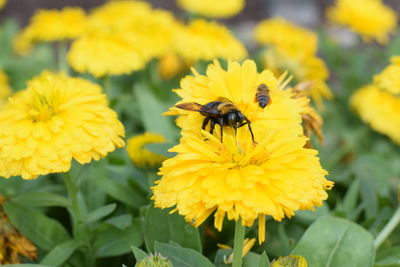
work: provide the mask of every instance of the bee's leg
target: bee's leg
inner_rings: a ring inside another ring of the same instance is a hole
[[[210,132],[212,135],[215,127],[216,122],[214,121],[216,120],[211,120],[210,125]]]
[[[202,126],[202,130],[205,130],[206,127],[209,121],[210,121],[210,117],[205,117],[205,119],[203,121]]]
[[[220,133],[221,143],[223,143],[223,118],[221,117],[218,123],[220,126]]]
[[[256,142],[254,138],[254,135],[250,124],[252,123],[245,117],[245,123],[240,126],[242,126],[246,124],[248,125],[248,128],[251,134],[253,143],[257,143]]]

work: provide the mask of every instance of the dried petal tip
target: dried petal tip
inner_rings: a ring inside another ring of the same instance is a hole
[[[150,255],[139,262],[138,262],[136,266],[139,267],[173,267],[173,266],[170,260],[167,258],[156,252],[154,255],[150,254]]]
[[[295,255],[290,255],[288,256],[280,257],[272,263],[271,267],[306,267],[308,266],[306,261],[304,257]]]

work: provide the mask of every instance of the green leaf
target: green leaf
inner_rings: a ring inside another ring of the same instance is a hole
[[[308,210],[302,210],[296,211],[295,218],[294,216],[295,219],[307,224],[311,224],[312,223],[316,220],[321,217],[329,214],[329,209],[326,203],[325,203],[320,207],[318,207],[314,210],[316,211]]]
[[[214,267],[214,265],[205,257],[197,251],[192,249],[179,247],[174,245],[156,242],[155,243],[155,251],[159,252],[162,255],[168,258],[172,262],[173,266],[178,267]]]
[[[142,120],[146,131],[154,133],[158,133],[164,136],[168,140],[174,140],[175,136],[174,132],[174,128],[169,117],[163,116],[162,115],[163,112],[167,111],[168,107],[155,96],[144,82],[137,84],[134,89],[135,96],[138,101]]]
[[[106,225],[105,229],[96,233],[95,232],[96,239],[94,243],[95,251],[97,257],[105,257],[116,256],[124,254],[130,251],[131,246],[135,246],[138,247],[142,245],[143,241],[141,223],[139,219],[132,220],[132,225],[125,229],[119,229],[109,225]]]
[[[121,229],[125,229],[130,226],[132,225],[132,215],[130,214],[129,214],[118,215],[120,216],[111,217],[104,222],[114,226],[115,227]]]
[[[377,267],[400,267],[400,246],[395,246],[397,247],[383,248],[382,248],[378,251],[377,258],[375,265]]]
[[[42,259],[41,264],[44,264],[54,266],[59,266],[63,264],[72,254],[77,248],[78,246],[75,240],[69,240],[65,242],[58,245],[54,248]]]
[[[243,257],[243,267],[251,267],[258,266],[260,263],[261,257],[260,255],[253,252],[249,252],[248,254]]]
[[[98,182],[99,186],[108,194],[115,199],[120,201],[129,206],[135,208],[139,208],[146,204],[146,199],[142,193],[142,192],[135,191],[132,187],[123,184],[111,179],[105,177],[99,179]]]
[[[26,192],[28,193],[23,193],[16,196],[16,197],[12,198],[12,202],[16,203],[22,206],[43,207],[52,206],[56,206],[67,207],[69,204],[68,200],[64,197],[53,193],[45,192]]]
[[[136,246],[131,246],[131,248],[137,262],[138,262],[142,260],[146,257],[148,256],[148,254],[139,248],[135,247]]]
[[[0,265],[3,267],[55,267],[53,266],[38,264],[8,264],[6,265]]]
[[[96,221],[102,218],[107,216],[113,212],[116,209],[117,205],[118,204],[113,203],[99,208],[94,211],[89,213],[86,218],[86,222],[89,223]]]
[[[263,253],[261,255],[259,262],[258,267],[269,267],[270,265],[270,263],[267,255],[265,251],[263,251]]]
[[[201,252],[201,242],[199,233],[197,229],[191,225],[185,222],[184,218],[176,213],[171,214],[166,210],[159,209],[150,205],[146,211],[144,227],[144,234],[147,251],[154,251],[154,241],[165,242],[169,242],[171,241],[179,244],[183,247],[191,248]]]
[[[314,266],[335,267],[339,266],[344,267],[368,267],[373,265],[375,254],[372,235],[360,226],[348,220],[330,216],[326,216],[319,219],[309,227],[295,248],[290,254],[295,255],[300,255],[305,257],[309,266]]]
[[[176,144],[168,143],[155,143],[151,144],[147,144],[144,148],[154,153],[168,157],[172,157],[176,155],[176,153],[174,152],[169,152],[167,151],[175,145]]]
[[[229,267],[232,265],[230,264],[226,264],[224,261],[224,259],[227,259],[232,252],[232,249],[218,249],[216,256],[215,255],[214,262],[215,266],[220,267]]]
[[[13,225],[26,236],[38,246],[43,249],[47,251],[51,250],[57,245],[61,243],[70,239],[69,235],[65,229],[58,221],[49,218],[42,213],[38,211],[20,206],[20,205],[10,202],[6,202],[3,206]]]

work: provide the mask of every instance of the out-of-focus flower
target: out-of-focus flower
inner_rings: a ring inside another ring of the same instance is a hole
[[[152,254],[146,257],[142,260],[138,262],[136,266],[139,267],[173,267],[173,266],[170,260],[167,258],[161,255],[160,253],[156,252],[154,255]]]
[[[127,150],[130,158],[135,165],[141,168],[155,168],[160,166],[163,161],[167,159],[167,157],[152,152],[145,148],[145,145],[157,143],[162,143],[166,142],[165,138],[162,135],[153,133],[147,133],[135,136],[129,139],[127,143]]]
[[[400,56],[396,56],[391,58],[391,64],[384,69],[380,74],[374,76],[374,84],[380,88],[380,89],[385,90],[391,93],[396,95],[400,94]]]
[[[131,38],[134,45],[138,51],[144,58],[149,59],[160,56],[168,52],[172,49],[172,44],[179,26],[172,13],[165,10],[157,9],[152,9],[148,3],[140,1],[132,1],[120,0],[118,1],[110,1],[102,6],[97,8],[92,11],[89,17],[89,25],[88,33],[95,31],[104,31],[126,36],[127,39]]]
[[[375,130],[390,137],[391,139],[400,144],[400,98],[387,91],[382,90],[375,85],[367,85],[356,92],[351,98],[350,104],[358,113],[363,121],[367,123]]]
[[[6,0],[0,0],[0,9],[2,9],[5,5],[7,2]]]
[[[70,169],[72,158],[83,164],[94,160],[98,160],[117,148],[123,146],[124,127],[118,119],[116,113],[109,108],[106,96],[101,93],[101,89],[98,85],[80,78],[71,78],[63,74],[57,74],[45,71],[40,75],[28,82],[27,88],[10,98],[0,113],[0,176],[7,178],[11,176],[21,175],[25,179],[32,179],[49,173],[66,172]]]
[[[304,257],[300,256],[292,255],[288,255],[290,256],[286,256],[280,257],[271,264],[271,267],[306,267],[308,266],[306,261]]]
[[[2,205],[6,200],[6,198],[0,195],[0,265],[15,264],[20,263],[20,257],[25,257],[30,259],[35,260],[37,256],[37,252],[36,247],[13,226],[10,221],[7,215],[3,210]]]
[[[175,40],[175,46],[178,54],[186,60],[193,62],[200,60],[210,61],[216,58],[239,60],[247,56],[247,51],[243,44],[232,35],[227,28],[220,24],[200,19],[196,19],[191,22],[178,33]]]
[[[220,0],[216,1],[212,0],[204,0],[200,1],[196,0],[177,0],[178,6],[185,10],[190,12],[208,17],[217,18],[225,18],[230,17],[236,15],[242,11],[245,5],[245,0]]]
[[[133,71],[142,69],[146,62],[138,50],[146,48],[141,47],[137,47],[130,37],[123,34],[109,33],[95,33],[93,34],[83,36],[73,42],[67,56],[67,60],[73,69],[81,73],[88,72],[97,77],[101,77],[107,75],[115,75],[128,74]]]
[[[245,238],[243,242],[242,254],[242,258],[243,257],[248,254],[254,245],[256,241],[256,239],[254,238],[248,239],[250,238]],[[227,264],[232,264],[233,262],[233,253],[232,253],[226,258],[224,258],[224,263]],[[231,247],[223,244],[217,244],[219,248],[226,249],[232,249]]]
[[[169,80],[181,73],[185,70],[188,69],[188,64],[187,64],[180,58],[175,54],[173,53],[168,53],[161,57],[158,64],[158,70],[160,77],[164,80]]]
[[[327,11],[327,16],[332,22],[349,27],[353,31],[359,34],[366,41],[376,40],[380,43],[385,43],[389,40],[388,35],[396,29],[397,17],[395,11],[383,4],[381,0],[337,0],[334,7],[330,7]]]
[[[8,77],[0,68],[0,107],[2,107],[5,102],[7,98],[7,97],[11,95],[11,90],[8,83]]]
[[[263,242],[265,238],[265,216],[270,215],[277,221],[293,216],[295,211],[301,209],[312,209],[316,206],[320,206],[327,197],[326,190],[332,187],[333,183],[325,179],[326,172],[321,166],[315,150],[304,148],[307,138],[302,135],[301,116],[302,105],[298,99],[293,99],[291,90],[282,90],[282,81],[277,80],[269,70],[258,73],[254,62],[248,59],[241,65],[236,62],[229,62],[226,71],[217,62],[209,65],[206,76],[194,72],[194,76],[187,76],[181,82],[181,89],[175,90],[182,99],[179,103],[188,102],[196,102],[204,105],[221,97],[229,98],[250,121],[256,143],[253,142],[248,127],[239,127],[235,133],[232,127],[223,127],[224,139],[220,142],[219,125],[215,130],[214,134],[201,130],[204,116],[199,113],[172,108],[173,113],[181,115],[177,120],[178,126],[182,128],[182,136],[179,144],[170,150],[177,153],[175,157],[165,160],[159,174],[163,176],[153,188],[155,207],[165,208],[174,207],[188,221],[197,227],[214,212],[214,226],[220,230],[225,216],[230,220],[242,220],[243,225],[250,226],[259,218],[259,241]],[[254,100],[256,88],[262,83],[269,87],[272,103],[262,110]]]
[[[272,48],[266,49],[263,55],[264,63],[266,67],[271,69],[274,73],[278,74],[287,71],[299,82],[308,82],[309,84],[308,89],[304,92],[310,95],[319,107],[323,107],[323,99],[332,99],[333,95],[325,81],[329,78],[329,72],[323,60],[315,56],[310,56],[302,58],[292,58],[280,53],[277,49]]]
[[[256,27],[254,31],[254,35],[257,42],[263,45],[273,46],[280,53],[287,57],[294,58],[301,58],[315,55],[317,48],[317,38],[316,34],[304,28],[298,26],[282,18],[278,17],[277,18],[267,19],[260,22]]]
[[[76,7],[66,7],[61,10],[38,10],[31,19],[30,24],[19,33],[14,41],[14,47],[16,51],[21,54],[26,54],[35,42],[44,42],[61,41],[75,38],[81,35],[86,30],[87,22],[85,13],[83,9]]]

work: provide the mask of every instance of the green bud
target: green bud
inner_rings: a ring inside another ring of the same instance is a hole
[[[159,253],[156,252],[153,256],[153,254],[151,254],[136,264],[136,267],[173,267],[173,266],[171,262],[168,258],[164,257]]]

